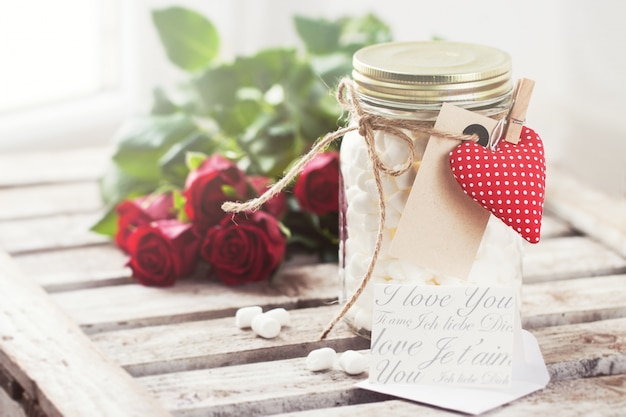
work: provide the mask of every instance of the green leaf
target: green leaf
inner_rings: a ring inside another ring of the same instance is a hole
[[[176,112],[178,108],[167,96],[165,92],[162,88],[158,87],[153,90],[153,99],[154,101],[150,113],[154,115],[165,115],[170,114]]]
[[[261,103],[257,101],[245,99],[237,102],[220,113],[219,118],[220,127],[222,128],[225,134],[234,136],[242,134],[257,118],[262,113]]]
[[[113,158],[119,168],[131,176],[148,181],[158,181],[162,175],[159,160],[168,150],[172,145],[181,141],[196,129],[189,117],[180,113],[175,113],[171,115],[137,118],[126,123],[117,135],[118,147]]]
[[[147,181],[132,176],[121,170],[116,164],[110,163],[105,170],[103,175],[100,180],[100,189],[102,197],[107,205],[116,204],[124,199],[136,197],[147,194],[157,188],[159,183],[158,181]]]
[[[183,187],[190,168],[188,164],[188,154],[191,152],[197,154],[199,160],[192,163],[201,163],[204,158],[215,150],[215,144],[207,135],[202,132],[191,132],[187,137],[172,145],[166,153],[160,158],[158,162],[164,179],[168,182],[178,186]]]
[[[262,50],[253,56],[247,57],[239,57],[234,61],[233,68],[237,71],[239,83],[243,86],[250,86],[255,87],[264,93],[278,83],[284,82],[288,77],[298,63],[298,58],[295,49],[281,49],[273,48]]]
[[[295,16],[294,21],[296,30],[309,53],[316,54],[324,54],[331,53],[337,50],[339,46],[339,41],[342,29],[340,24],[323,19],[315,19],[302,16]]]
[[[172,191],[173,203],[173,207],[177,214],[177,219],[182,222],[189,222],[189,219],[184,209],[186,201],[185,197],[181,189]]]
[[[367,14],[361,17],[343,19],[342,30],[340,42],[345,52],[352,55],[356,50],[368,45],[392,41],[390,27],[373,14]]]
[[[194,82],[194,84],[205,108],[209,112],[213,112],[221,109],[227,106],[231,106],[237,100],[237,91],[242,86],[237,71],[230,65],[223,65],[221,66],[209,69],[202,73]]]
[[[117,226],[118,216],[114,209],[116,205],[111,205],[106,211],[105,213],[95,224],[90,227],[90,230],[96,233],[109,237],[114,237],[117,230]]]
[[[186,165],[190,171],[192,171],[198,169],[204,161],[205,160],[207,159],[207,155],[203,153],[197,152],[187,152],[186,155]]]
[[[225,184],[221,186],[221,190],[225,196],[234,200],[237,199],[241,198],[243,196],[238,195],[237,191],[236,190],[232,185]]]
[[[152,19],[160,39],[171,62],[183,70],[193,72],[207,68],[219,52],[219,38],[216,28],[210,21],[200,14],[192,10],[180,7],[171,7],[152,11]]]

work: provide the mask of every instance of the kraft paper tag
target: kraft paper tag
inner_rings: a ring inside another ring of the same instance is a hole
[[[390,248],[391,255],[443,274],[463,279],[467,278],[474,260],[490,214],[466,194],[454,179],[449,165],[448,154],[461,143],[457,140],[438,137],[433,135],[429,140],[416,177]],[[443,104],[434,129],[461,135],[468,126],[477,124],[483,126],[487,132],[492,132],[498,121],[449,104]]]

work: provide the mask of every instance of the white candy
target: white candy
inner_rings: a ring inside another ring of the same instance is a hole
[[[367,331],[372,331],[373,312],[363,309],[358,309],[355,315],[354,324],[357,329],[364,329]]]
[[[251,324],[254,317],[262,313],[262,308],[259,306],[250,306],[241,308],[236,311],[235,319],[237,327],[242,329],[245,328],[250,328]]]
[[[407,201],[408,195],[405,191],[399,191],[389,196],[388,196],[386,201],[388,209],[392,209],[401,212],[403,211]]]
[[[264,313],[255,316],[252,321],[251,326],[254,333],[259,336],[266,339],[270,339],[274,338],[278,336],[281,330],[281,326],[278,320],[271,316]]]
[[[306,365],[307,369],[314,372],[321,371],[329,369],[333,367],[336,360],[336,354],[335,350],[329,347],[326,347],[314,350],[309,353],[306,359]]]
[[[276,308],[265,312],[265,314],[270,316],[277,320],[282,327],[291,325],[290,316],[290,314],[286,309],[282,308]]]
[[[345,372],[350,375],[357,375],[362,373],[367,370],[369,365],[367,357],[360,353],[356,351],[352,350],[347,350],[340,356],[339,361],[339,365],[341,369]]]

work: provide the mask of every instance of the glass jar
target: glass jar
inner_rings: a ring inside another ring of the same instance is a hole
[[[353,87],[362,109],[369,114],[423,122],[425,127],[433,127],[442,104],[446,102],[497,119],[505,117],[510,106],[512,91],[510,56],[503,51],[480,45],[453,42],[433,41],[377,44],[357,51],[353,58]],[[522,238],[513,230],[491,214],[468,278],[449,276],[393,257],[388,251],[429,138],[428,134],[404,130],[412,139],[416,157],[412,169],[399,176],[393,177],[382,173],[382,185],[386,209],[382,243],[370,281],[343,318],[357,334],[369,337],[372,325],[373,285],[379,283],[434,285],[473,285],[514,287],[520,292],[522,276]],[[339,255],[341,284],[340,301],[344,303],[353,295],[363,280],[374,250],[381,216],[372,165],[364,138],[355,129],[344,136],[340,150],[342,185],[340,192],[340,240]],[[397,137],[381,131],[375,131],[375,150],[384,165],[394,168],[406,162],[408,154],[407,145]]]

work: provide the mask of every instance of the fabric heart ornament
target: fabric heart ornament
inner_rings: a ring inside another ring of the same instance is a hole
[[[463,142],[449,154],[450,165],[454,177],[466,194],[519,233],[525,239],[531,243],[539,242],[544,199],[546,171],[544,148],[539,135],[528,127],[524,127],[520,135],[520,141],[516,145],[503,141],[493,150],[471,141]]]

